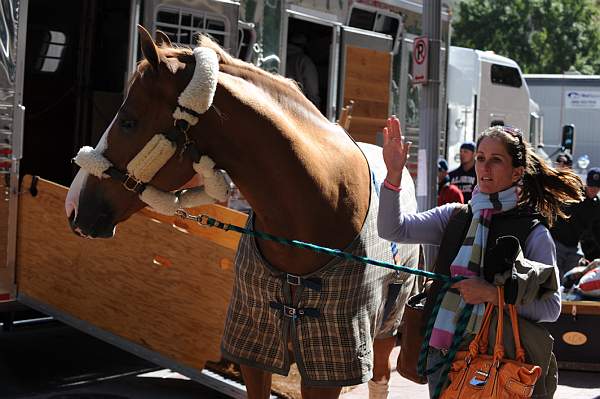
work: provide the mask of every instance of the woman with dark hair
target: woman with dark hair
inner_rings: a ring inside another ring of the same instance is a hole
[[[552,353],[552,338],[539,323],[553,321],[559,317],[561,305],[554,242],[547,228],[558,215],[562,215],[561,205],[581,200],[582,182],[573,172],[553,169],[535,154],[518,129],[505,126],[494,126],[484,131],[477,140],[475,152],[477,185],[468,204],[446,204],[427,211],[414,214],[403,213],[396,198],[401,188],[402,171],[405,165],[410,144],[404,141],[398,119],[393,117],[388,120],[384,133],[383,155],[387,168],[387,176],[381,191],[378,224],[380,237],[397,242],[439,245],[439,253],[433,268],[434,272],[467,278],[451,286],[451,290],[445,293],[432,330],[427,361],[428,369],[443,361],[449,363],[453,359],[444,359],[455,333],[457,316],[466,304],[474,304],[474,309],[464,334],[462,348],[467,346],[479,329],[486,303],[498,303],[496,285],[504,285],[505,303],[516,305],[520,317],[521,339],[526,350],[529,363],[541,365],[543,372],[535,387],[534,397],[551,397],[556,387],[556,362]],[[428,291],[425,313],[430,315],[442,283],[435,280]],[[440,381],[446,378],[443,367],[428,376],[431,396]]]

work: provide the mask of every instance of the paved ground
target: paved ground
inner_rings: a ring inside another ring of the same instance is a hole
[[[205,399],[224,399],[228,397],[170,371],[163,369],[69,327],[54,322],[49,324],[19,328],[9,333],[0,332],[0,399]],[[560,385],[554,399],[600,399],[600,373],[592,373],[560,371]],[[402,378],[395,370],[392,374],[390,399],[428,399],[427,386],[413,383]],[[343,395],[341,399],[368,399],[368,387],[364,384]],[[397,349],[392,355],[392,359],[397,359]]]
[[[227,399],[228,397],[175,373],[165,370],[161,370],[155,365],[81,332],[57,322],[52,322],[36,325],[18,326],[9,332],[0,331],[0,399],[184,399]]]
[[[553,399],[600,399],[600,373],[565,371],[559,371],[559,386]],[[397,372],[393,371],[392,374],[390,394],[389,399],[428,399],[428,390],[426,385],[420,385],[415,383],[400,376]],[[365,383],[346,394],[342,395],[341,399],[364,399],[368,398],[368,390]],[[392,359],[397,359],[399,347],[392,354]]]

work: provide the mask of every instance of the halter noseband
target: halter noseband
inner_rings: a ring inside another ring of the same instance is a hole
[[[178,105],[173,113],[174,129],[165,134],[156,134],[128,164],[126,172],[117,168],[97,149],[87,146],[81,148],[74,160],[82,169],[99,178],[111,178],[121,182],[126,190],[137,193],[143,201],[160,213],[172,215],[179,209],[226,200],[229,187],[221,171],[213,170],[214,163],[208,156],[201,156],[188,134],[188,129],[197,123],[201,114],[205,113],[211,106],[217,86],[218,58],[214,50],[204,47],[198,47],[193,50],[196,66],[191,81],[178,98]],[[183,142],[180,157],[186,153],[190,153],[195,171],[203,176],[205,181],[205,190],[198,187],[173,193],[162,191],[148,184],[175,153],[182,138]]]

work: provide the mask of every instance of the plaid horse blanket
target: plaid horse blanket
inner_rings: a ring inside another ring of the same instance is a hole
[[[292,351],[304,385],[343,386],[362,383],[372,378],[373,358],[373,338],[393,336],[396,332],[407,297],[413,292],[415,284],[414,276],[367,264],[336,258],[310,275],[296,276],[275,269],[264,260],[258,250],[253,237],[245,235],[241,238],[235,260],[236,274],[221,346],[223,356],[231,361],[287,376],[291,360],[288,348]],[[388,262],[393,262],[390,242],[380,239],[377,234],[376,220],[378,208],[377,194],[372,184],[370,209],[360,234],[345,251]],[[418,246],[400,244],[398,258],[407,266],[418,267]],[[290,285],[296,286],[295,298],[291,297]],[[253,228],[253,217],[249,217],[247,227]]]

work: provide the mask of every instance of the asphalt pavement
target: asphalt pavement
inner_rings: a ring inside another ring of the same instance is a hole
[[[192,399],[225,399],[229,397],[180,375],[162,368],[61,323],[53,321],[36,324],[16,325],[10,332],[0,331],[0,399]],[[600,373],[567,371],[561,370],[555,399],[600,399]],[[393,370],[389,399],[412,398],[428,398],[427,387],[405,379]],[[342,395],[342,399],[368,398],[368,387],[364,384]],[[398,347],[392,354],[392,359],[396,359]]]
[[[228,397],[175,373],[160,368],[153,364],[79,331],[58,322],[53,321],[34,324],[18,324],[9,332],[4,331],[0,332],[0,399],[175,399],[201,398],[224,399]]]

